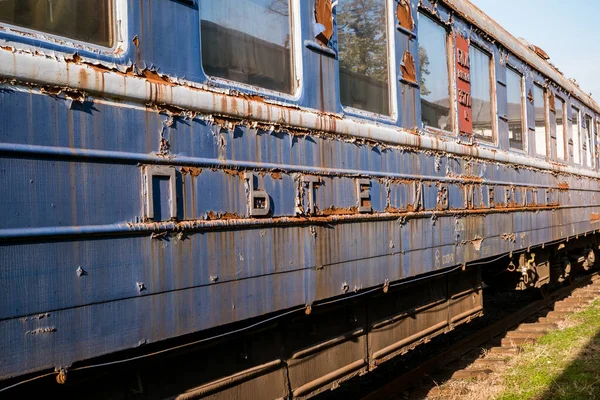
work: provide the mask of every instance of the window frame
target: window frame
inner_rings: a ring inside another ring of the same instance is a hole
[[[549,111],[548,90],[544,86],[534,81],[532,93],[534,101],[533,102],[533,116],[534,130],[535,156],[536,158],[545,159],[549,159],[549,142],[551,142],[550,133],[550,120],[549,116],[550,110]],[[538,153],[537,144],[537,136],[535,131],[536,125],[535,110],[536,106],[535,99],[535,91],[536,87],[542,91],[542,99],[544,103],[543,107],[544,109],[544,129],[545,149],[544,154]]]
[[[395,40],[396,26],[395,15],[392,11],[394,9],[395,0],[384,0],[385,5],[386,19],[388,66],[388,77],[389,105],[390,115],[376,113],[350,106],[343,105],[340,98],[339,103],[345,115],[352,117],[365,118],[371,120],[379,120],[391,123],[395,123],[398,118],[398,85],[397,78],[396,49]],[[336,67],[339,78],[339,48],[336,47]],[[335,14],[336,22],[334,25],[336,38],[337,40],[337,16],[339,8],[336,5]],[[338,91],[338,97],[341,92],[341,88],[338,81],[337,89]],[[335,44],[339,47],[339,41]]]
[[[586,122],[586,125],[589,120],[590,124],[587,129],[588,131],[589,138],[586,138],[585,144],[587,148],[589,146],[590,161],[590,165],[582,164],[585,168],[592,169],[596,169],[595,160],[595,156],[593,143],[594,127],[594,119],[593,115],[588,112],[583,112],[583,118],[582,122]],[[582,153],[583,151],[583,141],[582,143]],[[587,161],[587,151],[585,154]]]
[[[529,142],[528,138],[529,134],[527,115],[526,85],[524,72],[520,72],[518,68],[508,64],[506,64],[506,74],[507,78],[510,70],[520,77],[520,82],[521,118],[522,140],[523,148],[521,149],[511,146],[509,136],[507,137],[508,141],[508,150],[524,154],[528,154]],[[506,79],[507,97],[506,95],[507,109],[508,113],[508,79]],[[507,135],[510,133],[507,130]]]
[[[455,66],[456,60],[456,50],[454,41],[452,28],[445,24],[437,16],[433,14],[426,8],[420,8],[417,12],[418,16],[422,15],[426,18],[428,18],[444,30],[446,34],[446,60],[448,75],[449,112],[449,117],[450,129],[446,130],[430,126],[424,124],[422,116],[421,101],[420,72],[420,63],[417,78],[419,82],[419,120],[424,131],[436,135],[452,137],[459,137],[457,95],[457,82]],[[418,26],[417,28],[417,38],[418,36]]]
[[[248,92],[275,97],[290,101],[297,102],[301,98],[304,87],[303,64],[302,28],[300,0],[289,0],[290,11],[291,61],[291,69],[294,74],[292,81],[293,87],[292,93],[281,92],[228,79],[211,75],[205,72],[202,57],[202,1],[198,1],[198,9],[199,49],[198,55],[201,70],[206,82],[210,82],[215,84],[219,87],[226,88],[241,89]]]
[[[496,71],[495,57],[493,52],[486,49],[473,40],[471,40],[470,47],[473,47],[490,57],[489,69],[490,83],[490,104],[492,137],[487,137],[480,135],[476,135],[473,131],[473,136],[478,143],[480,143],[497,146],[498,140],[497,102]],[[472,90],[472,83],[471,88]]]
[[[118,49],[123,49],[122,53],[125,54],[129,46],[128,41],[128,9],[126,1],[118,0],[110,0],[109,23],[113,42],[111,47],[101,45],[51,33],[8,23],[0,21],[0,26],[7,29],[0,33],[0,38],[5,38],[8,43],[20,43],[22,48],[25,40],[29,40],[33,36],[41,42],[59,46],[65,48],[80,48],[95,53],[99,52],[102,54],[114,56]],[[35,45],[28,45],[35,49],[39,48]]]
[[[559,158],[557,149],[556,158],[557,162],[567,163],[569,162],[568,145],[568,125],[566,124],[569,120],[566,114],[567,110],[567,104],[566,100],[562,97],[555,94],[555,103],[554,122],[554,126],[556,131],[557,139],[557,144],[558,142],[558,133],[556,121],[556,114],[557,116],[556,107],[556,103],[561,102],[562,104],[562,114],[563,146],[563,154],[564,158]],[[558,144],[557,145],[558,150]]]

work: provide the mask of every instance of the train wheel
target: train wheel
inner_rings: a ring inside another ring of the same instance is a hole
[[[565,261],[562,274],[563,279],[563,283],[568,286],[569,285],[573,283],[573,279],[572,266],[570,262],[569,261]]]
[[[596,266],[596,257],[595,252],[592,248],[587,255],[587,260],[586,260],[589,265],[590,270],[591,269],[594,269]]]
[[[589,252],[579,259],[583,259],[582,264],[584,271],[589,271],[594,268],[596,262],[596,258],[594,250],[592,249],[593,250],[589,250]]]

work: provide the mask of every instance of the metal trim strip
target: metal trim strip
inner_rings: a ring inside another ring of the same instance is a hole
[[[120,161],[126,164],[151,164],[175,166],[214,167],[260,170],[267,170],[271,169],[288,173],[302,173],[325,176],[359,176],[372,178],[406,179],[425,182],[429,181],[453,183],[466,183],[562,190],[559,186],[554,186],[532,183],[520,183],[494,180],[482,181],[480,177],[453,177],[384,172],[378,171],[334,168],[318,167],[302,165],[292,165],[246,161],[224,160],[209,158],[180,156],[170,157],[163,157],[156,155],[107,150],[77,149],[66,147],[31,145],[7,143],[0,143],[0,155],[21,155],[47,157],[58,157],[70,159],[87,159],[96,161]],[[571,188],[575,191],[596,192],[596,190],[581,188]]]
[[[182,109],[221,115],[229,115],[244,121],[251,115],[255,121],[263,121],[289,127],[301,127],[311,130],[367,139],[372,141],[427,150],[451,153],[509,164],[514,164],[558,172],[575,174],[600,179],[600,173],[586,169],[559,165],[524,155],[466,145],[437,138],[413,133],[404,129],[387,125],[377,125],[342,117],[336,114],[326,114],[307,109],[279,104],[271,104],[266,100],[262,102],[232,95],[229,91],[214,92],[203,86],[196,87],[191,83],[180,84],[151,82],[141,77],[96,68],[88,64],[72,63],[67,67],[66,62],[59,61],[18,51],[0,51],[0,75],[8,79],[41,85],[50,85],[77,88],[89,93],[146,104],[168,104]],[[104,82],[104,90],[94,82]]]

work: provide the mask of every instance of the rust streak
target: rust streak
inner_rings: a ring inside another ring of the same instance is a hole
[[[149,70],[147,69],[142,71],[142,76],[146,78],[149,82],[159,84],[163,84],[172,85],[172,82],[165,76],[161,75],[155,71]]]
[[[278,171],[274,171],[270,173],[270,174],[273,179],[276,179],[281,180],[282,178],[282,173]]]
[[[202,168],[192,167],[182,167],[181,169],[181,173],[185,175],[188,174],[189,174],[194,177],[196,177],[200,175],[202,171]]]
[[[357,212],[357,207],[343,208],[337,208],[333,206],[330,207],[325,209],[320,213],[324,216],[341,215],[347,215],[356,214]]]
[[[550,92],[549,97],[549,107],[550,111],[555,112],[556,112],[556,104],[555,106],[556,100],[556,95],[555,97],[554,93]]]
[[[207,218],[206,219],[211,221],[218,220],[236,220],[241,218],[243,218],[238,215],[234,213],[227,212],[223,213],[219,213],[212,211],[210,211],[206,213]]]
[[[510,242],[514,242],[516,241],[516,237],[515,233],[505,233],[501,236],[503,240]]]
[[[260,225],[269,226],[281,226],[322,224],[385,220],[404,218],[408,219],[431,218],[432,212],[428,211],[389,213],[359,214],[355,206],[345,209],[328,208],[329,215],[323,214],[319,216],[309,217],[304,216],[292,217],[282,217],[259,219],[247,218],[228,213],[219,214],[209,211],[204,219],[164,222],[153,222],[149,221],[138,223],[126,223],[131,230],[149,229],[157,234],[170,231],[179,232],[187,230],[198,230]],[[523,211],[552,210],[554,207],[544,206],[525,207],[485,209],[485,208],[473,210],[463,209],[453,209],[445,211],[435,211],[436,218],[461,215],[479,215],[516,212]]]
[[[403,211],[402,209],[388,205],[387,207],[386,205],[385,212],[388,213],[399,213]]]
[[[241,171],[233,169],[223,169],[222,171],[226,174],[237,177],[244,178],[244,171]]]

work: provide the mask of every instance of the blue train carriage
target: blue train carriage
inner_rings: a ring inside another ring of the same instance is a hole
[[[123,362],[135,366],[123,371],[155,396],[234,398],[306,398],[334,386],[482,313],[482,279],[491,271],[511,269],[497,280],[517,288],[546,287],[571,278],[574,268],[594,266],[598,223],[598,104],[551,65],[542,50],[513,37],[467,1],[389,0],[241,0],[53,0],[8,0],[0,2],[0,96],[2,115],[0,126],[0,285],[0,378],[6,385],[50,372],[76,386],[80,374]],[[98,393],[114,395],[120,388],[106,384]],[[139,363],[158,360],[151,372]]]

